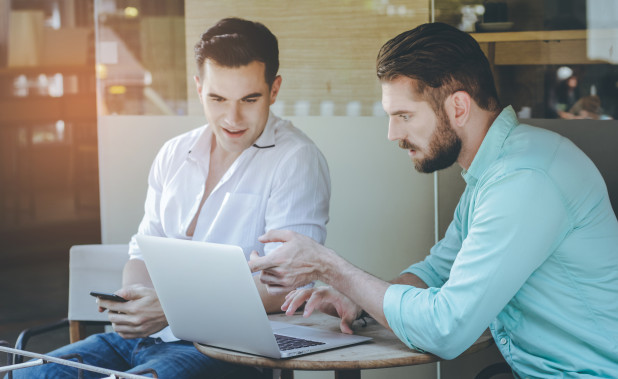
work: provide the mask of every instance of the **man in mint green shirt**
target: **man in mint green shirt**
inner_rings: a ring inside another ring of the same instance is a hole
[[[251,259],[252,271],[262,270],[261,279],[274,292],[291,290],[316,279],[332,286],[292,291],[281,308],[291,314],[306,301],[305,315],[316,309],[341,317],[343,332],[352,332],[350,324],[364,311],[397,335],[407,346],[451,359],[462,353],[489,327],[500,351],[518,377],[618,377],[618,225],[603,179],[591,160],[569,140],[549,131],[519,124],[512,107],[501,108],[488,62],[475,40],[465,33],[442,23],[424,24],[385,43],[378,56],[377,71],[382,87],[382,103],[389,117],[389,138],[407,150],[418,171],[431,172],[459,163],[467,185],[444,238],[434,246],[425,260],[406,269],[399,277],[389,283],[360,270],[329,249],[290,231],[270,231],[260,238],[262,242],[277,241],[285,243],[267,257]]]

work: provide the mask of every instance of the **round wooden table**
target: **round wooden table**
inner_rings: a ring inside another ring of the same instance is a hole
[[[197,349],[207,356],[227,362],[243,365],[275,369],[283,369],[282,378],[293,378],[292,370],[335,370],[337,378],[360,378],[360,370],[424,364],[442,360],[438,356],[410,349],[404,344],[390,331],[378,324],[375,320],[368,318],[364,327],[361,319],[354,323],[355,334],[372,337],[373,340],[357,345],[286,359],[273,359],[194,343]],[[269,315],[269,319],[273,321],[280,321],[339,332],[339,319],[317,312],[304,319],[302,315],[288,316],[284,314]],[[486,331],[473,345],[462,354],[470,354],[486,348],[493,344],[493,337]]]

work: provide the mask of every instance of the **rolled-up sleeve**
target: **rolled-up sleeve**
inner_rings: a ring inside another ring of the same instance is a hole
[[[391,285],[384,296],[383,309],[389,325],[397,336],[411,348],[427,351],[447,359],[453,359],[471,346],[521,287],[528,278],[556,248],[565,236],[569,227],[569,219],[563,198],[552,181],[544,173],[533,170],[520,170],[499,177],[478,187],[471,196],[466,227],[467,231],[446,280],[443,285],[424,289],[401,285]],[[440,284],[442,274],[431,274],[432,265],[411,266],[410,271],[418,275],[430,285]],[[438,261],[448,259],[450,253],[437,248],[432,254],[444,254],[436,257]]]

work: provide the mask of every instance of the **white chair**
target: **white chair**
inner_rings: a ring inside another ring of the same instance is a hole
[[[108,292],[113,292],[121,287],[123,268],[128,259],[128,244],[94,244],[92,245],[77,245],[70,248],[69,276],[69,296],[68,317],[53,323],[22,330],[16,341],[15,348],[25,350],[28,340],[32,337],[58,328],[69,327],[69,336],[71,344],[85,337],[85,325],[90,324],[109,324],[106,313],[98,312],[94,298],[88,294],[93,290]],[[15,355],[14,362],[19,364],[23,358]]]
[[[68,315],[71,344],[85,337],[84,328],[86,322],[107,322],[107,314],[98,312],[94,298],[89,295],[89,291],[113,292],[121,288],[123,268],[128,259],[128,244],[101,244],[97,245],[77,245],[70,248],[69,278],[69,294]]]

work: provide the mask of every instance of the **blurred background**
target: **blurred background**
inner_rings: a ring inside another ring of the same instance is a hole
[[[382,117],[380,85],[375,78],[375,58],[380,45],[397,34],[427,21],[443,21],[470,33],[477,39],[491,62],[502,102],[513,106],[521,118],[610,120],[618,118],[618,3],[610,0],[423,0],[299,1],[97,0],[0,0],[0,339],[12,343],[21,329],[67,316],[68,252],[71,245],[107,242],[102,235],[99,173],[99,121],[112,122],[116,116],[200,116],[202,112],[193,86],[193,45],[203,30],[222,17],[237,16],[264,22],[279,39],[283,87],[273,111],[282,116]],[[32,349],[43,353],[66,338],[58,334],[59,342],[48,338],[34,344]],[[134,140],[136,150],[144,141]],[[125,186],[146,186],[129,182]]]

